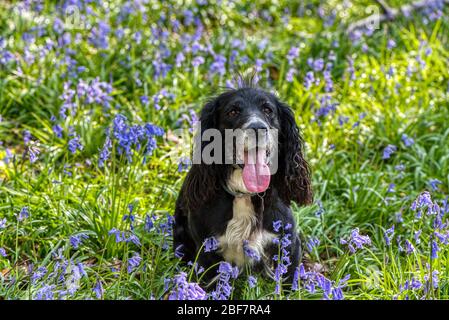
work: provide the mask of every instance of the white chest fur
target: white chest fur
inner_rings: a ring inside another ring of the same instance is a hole
[[[271,242],[275,236],[274,234],[263,230],[259,230],[255,228],[257,221],[257,217],[254,210],[250,195],[247,196],[237,197],[236,196],[233,202],[233,217],[228,223],[225,233],[219,238],[220,250],[225,260],[234,263],[240,267],[253,261],[245,256],[243,246],[244,240],[248,241],[248,247],[259,255],[263,259],[265,258],[264,254],[264,250],[265,245]]]

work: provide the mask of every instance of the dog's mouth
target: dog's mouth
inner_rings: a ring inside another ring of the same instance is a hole
[[[269,152],[265,149],[259,148],[255,149],[245,150],[244,153],[244,163],[238,165],[243,169],[242,178],[244,183],[247,190],[254,193],[258,193],[263,192],[268,188],[270,183],[271,175],[269,167]]]

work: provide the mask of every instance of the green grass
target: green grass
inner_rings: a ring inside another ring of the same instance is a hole
[[[0,63],[6,49],[18,60],[0,66],[0,220],[6,218],[6,227],[0,230],[0,247],[5,249],[6,257],[0,256],[0,299],[34,299],[45,285],[53,285],[54,298],[62,298],[60,291],[71,290],[68,299],[96,298],[93,288],[100,282],[104,290],[101,299],[164,299],[170,291],[163,282],[183,270],[192,275],[191,281],[199,280],[189,266],[181,266],[171,251],[171,235],[161,231],[173,209],[185,172],[178,172],[178,158],[172,154],[180,145],[167,137],[157,138],[158,146],[144,164],[142,152],[135,152],[131,163],[115,150],[103,168],[97,164],[107,131],[118,112],[125,115],[132,124],[153,123],[169,133],[188,124],[179,120],[183,114],[199,111],[206,100],[221,90],[236,72],[253,67],[256,59],[265,59],[260,82],[292,106],[306,141],[306,154],[313,170],[314,206],[293,208],[299,230],[305,239],[318,238],[321,242],[306,258],[325,267],[325,276],[337,283],[349,273],[351,278],[343,290],[346,299],[449,298],[449,269],[448,246],[439,242],[438,258],[432,259],[430,247],[435,215],[416,218],[410,206],[419,194],[428,189],[441,206],[449,191],[449,38],[448,11],[439,20],[425,22],[423,14],[385,24],[371,36],[353,42],[344,32],[345,25],[366,15],[364,9],[371,1],[356,1],[348,11],[341,7],[341,1],[327,1],[323,8],[337,8],[336,23],[327,28],[317,14],[319,1],[309,1],[301,8],[295,0],[259,1],[257,8],[250,0],[220,7],[214,0],[206,8],[189,1],[184,5],[179,1],[149,1],[145,15],[137,12],[120,22],[118,10],[123,1],[104,1],[105,7],[95,4],[91,6],[96,15],[88,15],[85,24],[66,31],[72,39],[65,47],[52,47],[40,58],[47,39],[57,42],[60,37],[54,30],[55,2],[47,1],[41,13],[22,14],[9,8],[19,4],[1,3],[0,14]],[[197,67],[190,65],[196,55],[187,51],[181,67],[173,67],[165,77],[155,79],[154,59],[162,44],[171,51],[165,62],[174,65],[176,54],[183,50],[181,37],[196,32],[192,24],[173,31],[173,22],[157,22],[163,12],[166,17],[182,19],[184,8],[197,8],[205,28],[199,43],[228,58],[225,75],[210,75],[209,69],[214,57],[204,53],[205,63]],[[112,85],[110,108],[75,98],[76,112],[63,119],[59,116],[68,68],[63,60],[68,55],[86,70],[71,78],[73,89],[81,78],[85,81],[97,78]],[[328,63],[331,53],[335,56],[332,71],[334,90],[328,94],[337,105],[335,111],[317,120],[315,113],[325,92],[325,82],[320,72],[314,74],[322,80],[310,88],[303,86],[309,58],[322,58]],[[321,299],[322,292],[311,293],[302,286],[298,292],[282,291],[279,295],[274,293],[275,283],[259,278],[257,288],[250,289],[244,276],[236,281],[232,299]],[[371,238],[372,245],[353,254],[339,241],[356,228]],[[134,231],[141,241],[141,247],[131,243],[117,243],[109,231],[114,228],[131,233],[129,221],[123,218],[134,204]],[[102,19],[111,25],[107,49],[98,49],[88,41],[91,30]],[[439,285],[427,284],[431,288],[400,291],[400,285],[413,278],[425,283],[434,270],[438,272]],[[292,82],[285,81],[289,66],[286,56],[292,45],[300,48],[300,56],[293,62],[297,72]],[[34,145],[40,150],[38,160],[31,164],[23,138],[23,130],[29,130]],[[68,147],[70,127],[79,135],[84,148],[72,154]],[[245,40],[235,67],[229,63],[233,39]],[[161,99],[161,110],[154,109],[152,96],[163,88],[175,96]],[[411,255],[398,249],[397,236],[412,242],[416,250]],[[37,26],[43,27],[43,34],[27,45],[22,36]],[[129,260],[136,251],[143,259],[135,272],[127,273]],[[69,237],[82,233],[88,235],[77,250],[70,246]],[[395,236],[390,247],[386,245],[382,232],[395,224]],[[250,19],[254,10],[269,12],[272,19]],[[87,275],[77,281],[75,264],[84,263]],[[390,144],[398,146],[389,159],[382,159],[383,149]],[[169,34],[166,39],[157,39],[152,29],[158,26]],[[155,216],[155,227],[149,231],[144,229],[146,216]],[[16,218],[23,207],[29,207],[30,217],[20,221]],[[49,271],[40,279],[31,281],[39,266]],[[412,137],[415,143],[407,148],[401,139],[402,133]],[[51,129],[57,122],[65,131],[60,139]],[[124,28],[125,36],[120,40],[115,34],[118,27]],[[261,50],[257,46],[263,38],[268,40],[267,48]],[[142,41],[136,44],[132,34],[141,31]],[[435,191],[429,182],[434,179],[442,182]],[[26,46],[36,61],[27,63]],[[416,230],[422,230],[419,244],[413,239]],[[146,94],[151,102],[146,106],[139,99]],[[387,49],[388,39],[396,42],[395,48]],[[387,192],[391,183],[395,184],[394,192]],[[404,165],[403,172],[396,169],[397,165]],[[63,272],[64,261],[70,261]],[[50,274],[59,269],[56,278]]]

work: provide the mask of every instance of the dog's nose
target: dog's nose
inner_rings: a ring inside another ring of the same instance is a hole
[[[260,121],[256,121],[258,122],[251,123],[247,128],[247,129],[258,130],[267,130],[268,128],[266,124]]]

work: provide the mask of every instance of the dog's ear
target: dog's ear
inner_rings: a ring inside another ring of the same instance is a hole
[[[288,204],[293,201],[300,205],[312,204],[313,198],[309,166],[307,162],[304,158],[303,149],[303,141],[296,123],[292,109],[286,104],[278,101],[277,105],[279,110],[280,118],[279,147],[279,167],[275,179],[276,187],[279,191],[281,198]]]
[[[218,101],[217,98],[206,103],[201,112],[199,122],[201,129],[197,130],[193,147],[194,157],[193,155],[194,162],[187,175],[184,185],[184,189],[182,192],[182,196],[189,210],[193,211],[197,209],[203,204],[208,202],[214,195],[219,187],[218,184],[220,172],[217,169],[215,164],[203,164],[201,157],[202,151],[207,144],[207,142],[203,142],[201,138],[203,134],[206,130],[216,128],[217,120],[217,113]]]

